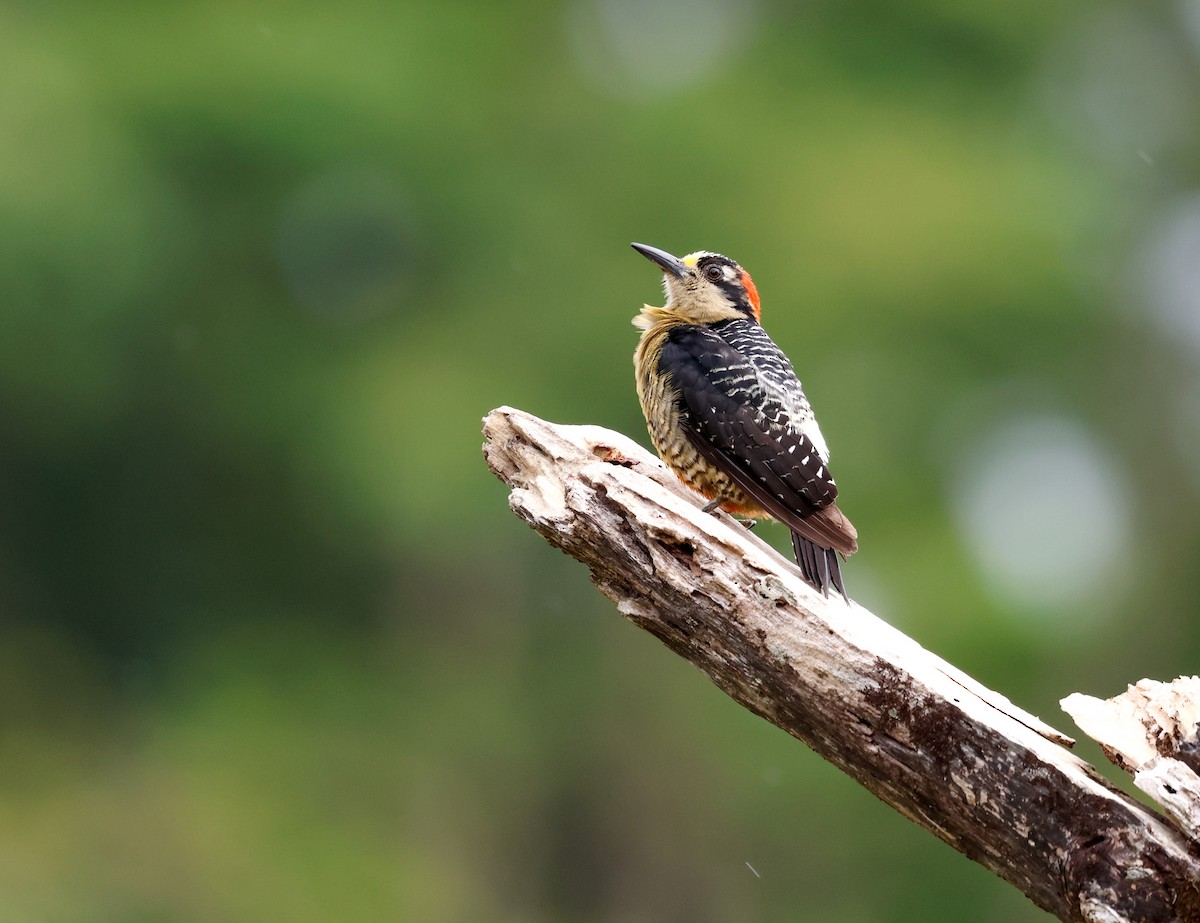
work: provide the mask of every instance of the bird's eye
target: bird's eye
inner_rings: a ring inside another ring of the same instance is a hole
[[[716,264],[710,264],[704,271],[705,277],[710,281],[715,282],[720,281],[723,277],[723,272],[721,267]]]

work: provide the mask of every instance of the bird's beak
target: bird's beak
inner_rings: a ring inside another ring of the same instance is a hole
[[[659,266],[664,272],[677,278],[683,278],[687,270],[680,259],[665,251],[651,246],[639,243],[632,243],[631,246],[638,252]]]

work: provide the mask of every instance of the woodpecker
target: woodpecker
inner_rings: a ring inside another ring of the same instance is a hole
[[[665,306],[644,305],[632,324],[643,331],[634,356],[638,396],[653,444],[663,460],[684,483],[708,499],[707,512],[720,508],[743,517],[776,519],[790,528],[795,558],[806,581],[827,596],[830,583],[847,599],[838,554],[848,557],[857,550],[857,531],[835,504],[838,491],[829,469],[829,450],[791,363],[760,325],[760,297],[751,276],[733,259],[705,250],[680,258],[652,246],[634,243],[633,248],[658,266],[664,274]]]

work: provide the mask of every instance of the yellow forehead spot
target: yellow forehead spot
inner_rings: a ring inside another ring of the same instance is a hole
[[[698,256],[694,254],[682,257],[682,263],[689,268],[695,268],[698,261]]]

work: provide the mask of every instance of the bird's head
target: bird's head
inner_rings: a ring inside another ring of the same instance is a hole
[[[665,311],[692,323],[708,324],[727,319],[746,318],[760,321],[760,301],[756,287],[749,274],[735,261],[725,256],[707,251],[698,251],[681,258],[649,245],[633,243],[633,248],[660,267],[663,272],[666,298]]]

